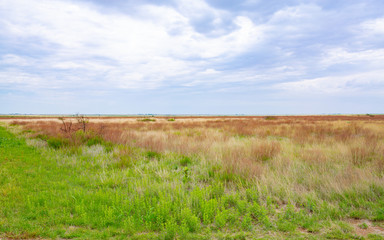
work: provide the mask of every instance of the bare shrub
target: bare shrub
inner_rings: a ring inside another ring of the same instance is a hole
[[[60,130],[64,132],[64,133],[68,135],[69,134],[73,134],[71,133],[76,130],[73,128],[73,124],[71,120],[66,120],[66,119],[62,117],[58,119],[62,122],[62,127],[61,125]]]
[[[76,120],[79,126],[79,130],[80,129],[85,133],[87,129],[87,126],[89,122],[89,119],[87,118],[83,115],[77,115],[76,118]]]

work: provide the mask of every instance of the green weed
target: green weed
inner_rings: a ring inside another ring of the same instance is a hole
[[[47,140],[48,146],[53,147],[51,148],[57,149],[65,147],[69,145],[69,143],[68,139],[55,137],[52,137]]]
[[[159,159],[161,158],[161,154],[153,151],[147,151],[146,154],[145,154],[148,159]]]

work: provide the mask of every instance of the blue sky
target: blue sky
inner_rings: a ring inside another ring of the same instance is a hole
[[[236,0],[141,0],[0,0],[0,113],[67,114],[77,113],[120,114],[152,113],[157,114],[290,114],[363,113],[384,113],[384,0],[319,0],[315,1],[291,0]]]

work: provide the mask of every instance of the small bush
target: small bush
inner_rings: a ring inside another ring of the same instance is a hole
[[[253,218],[256,219],[266,227],[270,227],[271,225],[271,223],[268,216],[268,212],[267,209],[255,202],[254,202],[252,206],[250,208],[250,212]]]
[[[178,230],[178,226],[174,219],[172,218],[170,218],[165,224],[165,234],[164,239],[168,240],[174,239]]]
[[[241,224],[243,229],[247,231],[251,231],[252,229],[252,218],[250,213],[249,213],[245,215],[243,219]]]
[[[155,122],[156,120],[157,119],[149,118],[146,118],[142,119],[137,119],[137,121],[148,122]]]
[[[274,116],[267,116],[263,118],[266,120],[275,120],[278,118]]]
[[[190,157],[186,156],[182,156],[180,160],[180,165],[182,166],[186,166],[192,163],[192,161]]]
[[[71,137],[72,137],[73,141],[78,143],[81,144],[86,143],[90,137],[89,138],[89,133],[84,132],[81,130],[77,130],[79,131],[74,132]]]
[[[167,119],[167,121],[175,121],[175,119],[174,118],[171,118]]]
[[[153,151],[147,151],[146,153],[146,157],[150,159],[157,159],[161,158],[161,154]]]
[[[89,139],[88,140],[86,144],[87,146],[91,146],[99,144],[101,144],[99,145],[103,144],[104,140],[100,137],[98,136],[94,136],[96,137],[93,137]]]
[[[204,224],[208,224],[212,223],[216,215],[216,214],[218,203],[216,199],[209,199],[211,200],[202,203],[202,212],[203,220]]]
[[[51,138],[47,140],[48,146],[49,146],[55,149],[58,149],[69,145],[69,141],[68,140],[63,138],[58,138],[55,137]]]
[[[359,225],[359,228],[364,229],[368,229],[369,226],[365,223],[363,223]]]
[[[218,228],[222,228],[225,227],[225,226],[227,222],[228,214],[228,210],[224,210],[220,212],[218,212],[218,213],[215,217],[215,223]]]
[[[76,146],[68,146],[70,147],[66,148],[66,153],[69,155],[77,155],[82,154],[82,148],[80,148]]]
[[[185,208],[181,210],[182,222],[188,229],[189,232],[196,232],[200,227],[200,223],[199,218],[192,213],[191,209],[187,208]]]
[[[374,218],[375,221],[384,221],[384,207],[379,209],[376,211],[376,216]]]
[[[107,141],[103,141],[102,144],[103,145],[106,152],[108,153],[112,152],[114,148],[114,144],[111,142]]]
[[[117,167],[123,169],[129,167],[133,164],[133,158],[131,156],[125,155],[121,155],[117,163]]]
[[[190,172],[188,168],[189,167],[184,167],[183,172],[183,179],[182,179],[184,183],[189,182],[190,178]]]
[[[39,134],[34,138],[36,138],[46,141],[48,140],[48,136],[44,134]]]

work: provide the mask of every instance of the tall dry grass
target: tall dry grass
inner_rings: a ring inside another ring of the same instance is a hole
[[[165,118],[157,118],[152,122],[137,121],[133,119],[90,119],[87,128],[107,141],[127,146],[138,147],[158,152],[176,152],[184,155],[197,156],[211,164],[220,164],[220,170],[224,175],[236,174],[255,182],[257,186],[273,193],[280,201],[295,198],[299,201],[298,196],[306,196],[315,192],[325,198],[352,188],[365,188],[373,184],[384,186],[384,116],[296,116],[269,118],[260,117],[206,118],[175,118],[175,121],[169,121]],[[33,135],[44,134],[51,136],[72,137],[61,130],[62,123],[56,119],[40,121],[32,120],[11,122],[34,131]],[[74,121],[74,129],[78,128]]]

